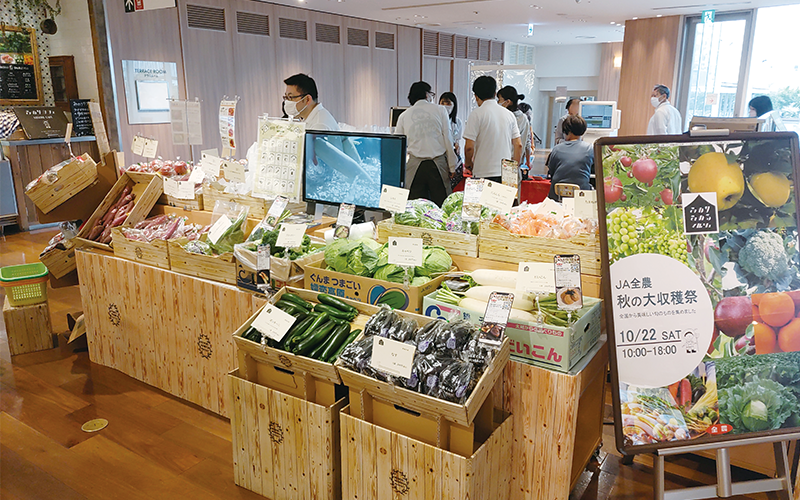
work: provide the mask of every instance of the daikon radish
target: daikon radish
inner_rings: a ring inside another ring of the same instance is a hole
[[[475,312],[484,313],[488,303],[472,298],[462,298],[457,306],[464,309]],[[509,321],[523,321],[531,323],[535,323],[537,320],[536,316],[526,311],[512,308],[509,317]]]
[[[511,308],[528,311],[533,309],[534,305],[532,301],[528,299],[528,293],[510,288],[498,286],[478,286],[470,288],[466,293],[465,296],[471,298],[487,303],[492,292],[497,291],[497,292],[512,293],[515,297]]]
[[[509,321],[523,321],[531,323],[537,323],[537,317],[529,312],[517,309],[512,309],[509,316]]]
[[[480,285],[485,286],[494,286],[507,287],[513,289],[516,287],[517,273],[516,271],[507,271],[483,269],[478,269],[468,274]]]

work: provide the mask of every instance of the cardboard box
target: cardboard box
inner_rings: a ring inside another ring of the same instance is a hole
[[[404,303],[403,307],[393,307],[397,309],[404,310],[421,314],[423,297],[437,289],[446,276],[435,278],[421,286],[412,286],[406,287],[401,283],[388,282],[371,278],[341,273],[328,269],[324,261],[319,263],[305,266],[304,288],[313,291],[327,293],[339,297],[376,305],[380,305],[390,299],[402,296]]]
[[[269,272],[256,273],[257,261],[257,253],[246,250],[237,250],[236,257],[236,283],[239,288],[259,294],[267,294],[271,284],[272,290],[277,290],[285,286],[294,286],[302,288],[304,277],[304,267],[310,264],[320,263],[324,258],[324,250],[293,261],[283,258],[271,256]],[[322,243],[320,240],[315,243]]]
[[[584,296],[585,307],[581,310],[580,318],[571,329],[547,325],[541,327],[534,323],[522,322],[508,322],[505,334],[511,341],[511,359],[562,372],[568,372],[597,342],[601,334],[601,318],[602,300]],[[454,314],[477,325],[482,322],[484,311],[470,310],[436,300],[432,294],[424,297],[424,315],[435,318],[450,319]]]

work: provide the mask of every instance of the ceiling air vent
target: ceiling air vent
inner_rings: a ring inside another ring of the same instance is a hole
[[[491,61],[499,62],[503,60],[504,43],[497,41],[491,41]]]
[[[484,61],[490,61],[490,41],[481,38],[479,48],[479,60]]]
[[[347,44],[351,46],[356,46],[369,47],[369,30],[358,29],[349,27],[347,30]]]
[[[453,35],[449,34],[439,33],[439,40],[438,55],[441,57],[453,57]]]
[[[382,49],[395,50],[395,37],[393,33],[377,32],[375,34],[375,47]]]
[[[432,56],[438,56],[438,33],[436,32],[424,30],[423,33],[423,55]]]
[[[478,60],[479,50],[479,39],[473,38],[468,38],[467,51],[467,58],[471,60]]]
[[[455,58],[463,59],[467,59],[467,37],[460,35],[455,35],[454,46],[454,52]]]
[[[336,25],[331,25],[319,23],[316,23],[315,28],[316,41],[324,43],[340,44],[340,27]]]
[[[248,12],[244,12],[236,11],[237,25],[237,32],[243,34],[248,34],[266,36],[270,36],[269,20],[269,16],[265,15]]]
[[[306,21],[287,18],[279,18],[279,34],[281,38],[300,40],[308,40],[307,33],[307,25]]]
[[[187,4],[187,23],[189,28],[205,29],[219,31],[226,31],[225,14],[224,8],[217,8],[191,4]]]

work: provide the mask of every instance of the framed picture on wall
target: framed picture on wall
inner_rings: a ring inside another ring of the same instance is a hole
[[[35,33],[34,29],[25,27],[3,26],[0,30],[0,105],[42,105],[44,101],[41,72]]]
[[[179,99],[178,92],[177,64],[173,62],[141,61],[123,60],[122,63],[127,115],[129,124],[139,124],[170,123],[169,100]]]

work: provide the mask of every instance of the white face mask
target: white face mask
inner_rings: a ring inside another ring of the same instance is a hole
[[[661,104],[661,103],[658,97],[653,96],[650,100],[652,106],[656,108]]]
[[[455,105],[450,104],[448,105],[444,105],[444,107],[446,110],[448,115],[450,115],[452,113],[454,106]]]
[[[308,104],[304,105],[302,109],[298,110],[297,107],[298,103],[293,101],[285,101],[284,108],[287,114],[292,117],[296,117],[306,109],[307,105]]]

